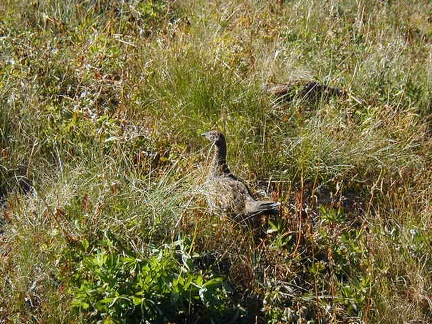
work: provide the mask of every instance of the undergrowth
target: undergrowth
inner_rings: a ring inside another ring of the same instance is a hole
[[[367,323],[431,322],[431,310],[431,123],[431,5],[424,1],[213,1],[32,1],[8,0],[0,3],[0,255],[0,323],[54,322],[155,323],[176,322]],[[211,129],[223,130],[228,140],[228,161],[233,172],[247,183],[258,198],[268,196],[281,202],[281,213],[254,228],[238,224],[223,215],[215,215],[207,208],[204,187],[211,149],[200,134]],[[297,99],[286,103],[263,92],[263,84],[307,79],[342,89],[346,96],[313,102]]]

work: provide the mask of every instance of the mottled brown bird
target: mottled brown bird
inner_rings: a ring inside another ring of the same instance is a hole
[[[275,84],[270,85],[266,84],[264,86],[264,92],[274,95],[278,102],[290,102],[296,100],[301,100],[309,102],[317,102],[320,100],[327,100],[331,97],[347,97],[347,92],[343,89],[329,86],[321,84],[315,81],[301,80],[293,80],[285,83]]]
[[[217,208],[224,213],[234,217],[239,220],[247,220],[263,214],[278,214],[280,203],[278,202],[255,200],[246,185],[239,180],[230,170],[227,164],[226,157],[227,148],[225,136],[220,131],[210,131],[203,134],[210,142],[214,144],[214,155],[209,175],[207,181],[209,205],[211,209]]]

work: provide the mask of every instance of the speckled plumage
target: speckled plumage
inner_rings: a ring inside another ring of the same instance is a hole
[[[275,96],[278,102],[290,102],[294,100],[302,100],[308,102],[317,102],[322,99],[326,100],[332,97],[346,97],[347,94],[345,90],[340,88],[327,86],[314,81],[300,80],[293,80],[285,83],[275,84],[264,84],[264,91]]]
[[[220,131],[211,131],[203,134],[209,141],[213,143],[215,152],[207,181],[207,189],[209,205],[212,210],[217,209],[223,213],[234,217],[237,219],[247,219],[264,214],[275,214],[279,213],[279,207],[280,203],[276,202],[257,200],[254,199],[250,191],[245,184],[238,180],[236,176],[230,171],[226,161],[226,142],[225,137]]]

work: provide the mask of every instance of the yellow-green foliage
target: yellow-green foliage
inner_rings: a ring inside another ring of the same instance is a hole
[[[389,323],[432,322],[431,185],[432,21],[429,1],[296,0],[292,1],[205,1],[43,0],[39,1],[7,0],[0,4],[0,322],[14,323],[105,322],[242,322]],[[262,228],[248,228],[210,213],[202,189],[211,149],[200,133],[215,128],[226,133],[230,168],[257,193],[265,192],[282,203],[280,216],[263,221]],[[312,103],[300,99],[284,104],[262,90],[264,84],[306,79],[342,89],[346,96]]]

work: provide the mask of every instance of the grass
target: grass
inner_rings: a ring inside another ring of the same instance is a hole
[[[212,3],[197,1],[42,1],[30,3],[13,0],[0,3],[0,152],[0,254],[0,323],[55,322],[245,322],[386,323],[431,321],[431,140],[431,73],[430,42],[432,35],[431,6],[425,1],[393,1],[376,4],[366,1],[219,1]],[[259,195],[271,196],[282,202],[282,212],[257,231],[210,213],[203,190],[210,148],[200,134],[215,127],[227,134],[229,167]],[[345,89],[349,96],[311,104],[300,100],[282,104],[262,91],[263,83],[307,78]]]

